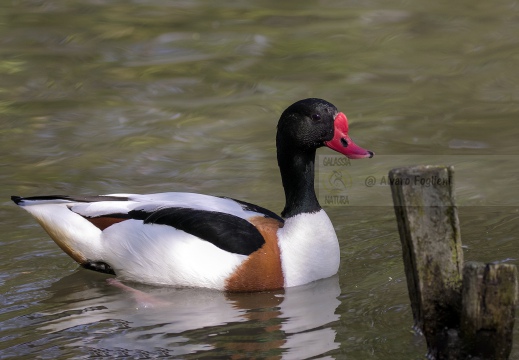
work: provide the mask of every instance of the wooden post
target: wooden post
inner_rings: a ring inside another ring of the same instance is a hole
[[[453,189],[453,168],[438,166],[417,166],[390,170],[389,177],[403,252],[404,264],[415,324],[423,333],[427,342],[430,359],[479,359],[507,359],[512,349],[513,330],[518,293],[517,267],[509,264],[493,264],[467,263],[462,270],[463,258],[458,218]]]
[[[422,330],[427,342],[430,355],[438,359],[446,359],[444,353],[449,352],[448,348],[457,346],[458,333],[447,330],[458,328],[461,303],[461,286],[463,257],[457,211],[453,195],[453,171],[452,167],[434,166],[418,166],[390,170],[389,177],[396,216],[402,245],[405,270],[415,325]]]
[[[512,349],[512,338],[515,315],[515,309],[518,289],[517,278],[517,267],[510,264],[488,264],[469,262],[464,266],[463,277],[461,324],[461,337],[465,352],[471,356],[483,359],[507,359]]]

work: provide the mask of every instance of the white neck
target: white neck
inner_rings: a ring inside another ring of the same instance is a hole
[[[337,273],[340,262],[340,249],[333,225],[323,209],[314,213],[303,213],[287,218],[283,227],[278,230],[279,245],[281,253],[282,266],[284,274],[286,287],[296,286],[304,284],[320,279],[332,276]]]

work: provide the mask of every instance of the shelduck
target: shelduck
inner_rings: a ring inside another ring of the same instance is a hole
[[[63,251],[85,268],[116,275],[119,279],[158,285],[185,287],[203,287],[226,291],[262,291],[300,285],[337,274],[340,260],[340,249],[333,225],[317,199],[314,188],[314,161],[317,148],[326,146],[352,159],[370,158],[375,154],[356,145],[348,135],[348,124],[346,116],[330,103],[321,99],[309,98],[294,103],[283,112],[278,122],[276,139],[277,157],[286,199],[286,203],[281,217],[271,211],[250,203],[226,197],[220,197],[191,193],[174,192],[143,195],[133,194],[115,194],[96,196],[70,196],[54,195],[26,197],[12,196],[12,200],[31,214]]]

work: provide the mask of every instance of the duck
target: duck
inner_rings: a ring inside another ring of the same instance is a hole
[[[150,194],[67,195],[11,196],[13,202],[30,213],[59,247],[83,268],[114,275],[120,280],[162,286],[206,288],[230,292],[253,292],[274,290],[297,286],[333,276],[339,271],[340,251],[338,239],[331,221],[318,202],[314,187],[314,173],[316,150],[324,146],[336,151],[351,159],[372,158],[374,153],[355,144],[350,137],[347,117],[332,104],[322,99],[310,98],[295,102],[283,111],[278,122],[276,138],[277,159],[285,195],[285,205],[281,215],[257,205],[230,197],[216,196],[184,192],[170,192]]]

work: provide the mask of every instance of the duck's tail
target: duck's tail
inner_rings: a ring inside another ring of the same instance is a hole
[[[96,227],[82,216],[70,210],[71,206],[80,202],[88,202],[87,198],[95,198],[93,197],[75,197],[63,195],[46,195],[29,197],[11,196],[11,200],[32,215],[55,242],[58,246],[82,266],[101,257],[102,253],[101,241],[101,230]]]

